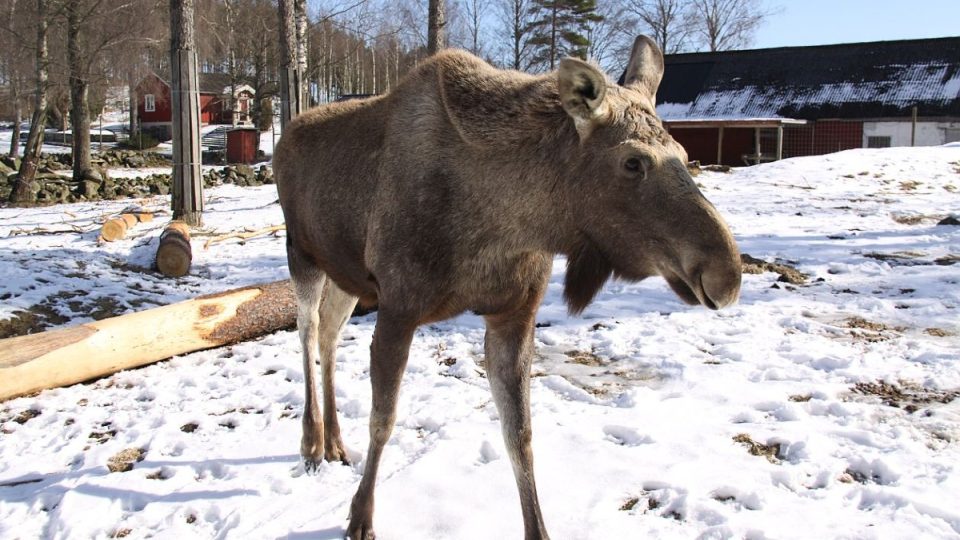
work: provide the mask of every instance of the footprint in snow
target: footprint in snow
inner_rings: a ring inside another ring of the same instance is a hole
[[[607,425],[602,428],[607,440],[619,445],[626,446],[636,446],[644,444],[649,444],[654,442],[650,436],[643,434],[632,428],[626,426],[614,425]]]

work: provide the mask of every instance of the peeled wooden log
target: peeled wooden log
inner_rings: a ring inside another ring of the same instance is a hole
[[[189,226],[181,221],[172,221],[166,227],[160,237],[160,241],[156,256],[156,265],[159,271],[169,277],[182,277],[188,273],[192,262],[192,250],[190,242]]]
[[[149,212],[124,212],[119,217],[106,221],[101,229],[100,237],[104,240],[110,242],[124,238],[128,230],[138,223],[152,221],[154,215]]]
[[[295,326],[296,320],[296,301],[288,280],[242,288],[103,320],[35,334],[0,340],[0,401],[45,389],[74,384],[195,351],[236,343]]]
[[[116,218],[111,219],[105,222],[101,229],[100,237],[104,240],[110,242],[124,238],[128,230],[138,223],[137,217],[133,214],[125,213]]]

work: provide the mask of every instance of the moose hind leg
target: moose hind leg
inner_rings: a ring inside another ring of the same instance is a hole
[[[519,313],[509,317],[488,317],[485,344],[485,358],[489,383],[500,417],[501,426],[506,448],[510,457],[519,493],[526,540],[548,539],[548,535],[542,517],[535,484],[531,443],[532,435],[529,401],[529,373],[533,355],[533,311],[527,314]]]
[[[293,264],[296,259],[291,253],[289,257],[292,280],[298,304],[297,325],[301,344],[305,389],[305,400],[302,421],[302,435],[300,452],[307,474],[315,474],[323,458],[324,428],[317,397],[315,365],[318,359],[319,326],[320,318],[319,312],[326,275],[315,268],[303,268]]]
[[[336,350],[340,335],[357,302],[357,298],[343,291],[332,280],[326,279],[319,311],[319,353],[323,394],[323,457],[327,462],[339,461],[347,464],[347,457],[341,438],[336,407],[334,381]]]

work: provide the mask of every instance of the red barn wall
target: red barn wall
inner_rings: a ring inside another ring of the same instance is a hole
[[[200,94],[201,124],[207,124],[214,123],[214,119],[219,118],[219,104],[220,102],[217,97],[211,94]]]
[[[686,149],[689,160],[697,160],[704,164],[717,164],[717,150],[719,135],[719,128],[670,128],[669,132],[674,139]],[[722,164],[732,166],[744,166],[742,156],[746,154],[753,154],[755,141],[753,128],[724,128],[722,156]]]
[[[784,127],[783,158],[825,154],[863,147],[863,121],[820,120],[803,125]],[[687,150],[689,160],[697,160],[704,164],[715,164],[717,160],[717,147],[720,128],[669,128],[670,135]],[[723,138],[722,164],[732,166],[744,166],[743,155],[754,154],[755,133],[753,128],[725,128]],[[767,136],[764,140],[763,153],[775,153],[775,140]],[[774,128],[764,128],[765,133],[769,135]]]
[[[820,120],[801,126],[792,126],[784,129],[783,158],[826,154],[844,150],[863,148],[863,121]]]

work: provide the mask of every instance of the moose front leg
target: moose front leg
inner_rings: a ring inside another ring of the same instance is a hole
[[[383,448],[390,436],[396,417],[396,407],[399,389],[416,325],[411,317],[397,316],[381,305],[371,347],[370,377],[372,389],[372,407],[369,426],[370,438],[363,475],[360,484],[351,504],[347,537],[352,540],[370,540],[375,538],[372,525],[374,505],[374,491],[379,463]]]
[[[541,515],[534,477],[533,456],[531,445],[532,434],[529,404],[529,387],[530,369],[534,350],[533,339],[535,311],[540,299],[539,294],[535,296],[525,308],[506,316],[490,316],[486,318],[485,358],[489,383],[499,413],[504,440],[513,468],[518,489],[524,522],[526,540],[548,539],[548,535]]]

